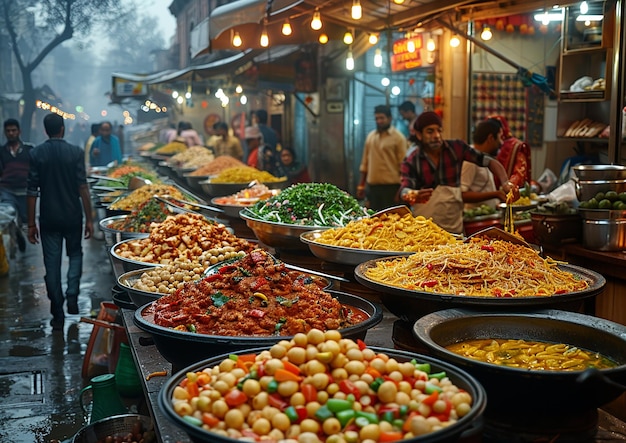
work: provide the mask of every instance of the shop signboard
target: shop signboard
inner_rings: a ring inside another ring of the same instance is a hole
[[[146,96],[148,93],[147,89],[147,85],[145,82],[128,80],[117,77],[114,77],[114,85],[115,95],[119,97],[137,97]]]
[[[425,67],[431,65],[431,61],[425,46],[425,41],[424,34],[410,34],[405,38],[394,41],[392,49],[391,60],[391,66],[392,72],[403,71]]]

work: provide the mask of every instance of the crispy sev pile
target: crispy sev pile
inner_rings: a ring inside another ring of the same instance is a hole
[[[457,295],[484,297],[519,297],[548,296],[585,290],[590,284],[586,279],[558,268],[559,263],[549,258],[543,259],[534,249],[500,240],[476,237],[465,243],[458,242],[439,246],[433,249],[416,253],[409,256],[379,261],[365,272],[366,277],[376,282],[409,290]]]

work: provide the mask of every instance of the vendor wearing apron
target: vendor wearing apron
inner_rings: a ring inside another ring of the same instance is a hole
[[[476,150],[461,140],[442,140],[442,119],[434,112],[428,111],[421,114],[414,123],[415,132],[419,142],[416,147],[404,160],[401,166],[401,178],[400,193],[402,200],[410,204],[414,215],[432,218],[433,222],[450,233],[463,234],[463,201],[460,186],[461,169],[463,161],[468,161],[487,168],[503,183],[501,190],[506,193],[513,191],[513,201],[519,197],[519,188],[509,181],[504,167],[494,158]]]

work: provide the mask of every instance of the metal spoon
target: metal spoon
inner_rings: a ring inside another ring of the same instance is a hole
[[[176,198],[169,195],[162,195],[164,196],[157,197],[168,200],[171,202],[175,202],[195,207],[203,209],[220,213],[225,211],[217,207],[209,206],[205,205]]]
[[[284,266],[289,269],[302,272],[319,276],[339,281],[346,282],[351,282],[348,279],[330,274],[328,274],[321,272],[293,265],[283,262]]]
[[[394,213],[399,215],[402,216],[412,213],[410,209],[405,205],[398,205],[381,210],[373,214],[371,217],[377,217],[384,214],[390,214]]]

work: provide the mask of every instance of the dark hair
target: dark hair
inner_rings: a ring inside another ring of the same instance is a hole
[[[268,119],[268,115],[267,111],[266,111],[262,109],[255,111],[255,116],[256,114],[259,123],[263,124],[267,124]]]
[[[98,137],[100,128],[100,123],[95,123],[91,125],[91,134]]]
[[[20,125],[18,120],[11,118],[10,118],[6,120],[5,119],[4,126],[5,129],[10,126],[16,126],[19,131],[20,129]]]
[[[46,134],[50,137],[61,135],[62,131],[64,127],[64,122],[63,117],[59,115],[54,113],[50,113],[44,117],[43,121]]]
[[[374,112],[376,114],[383,114],[387,116],[387,117],[391,117],[392,113],[391,114],[391,109],[389,106],[385,105],[379,105],[375,107]]]
[[[496,138],[498,134],[502,129],[501,125],[497,122],[491,119],[489,119],[481,122],[477,125],[474,131],[473,138],[473,142],[476,144],[480,144],[484,143],[487,139],[489,135],[493,135],[494,138]]]
[[[108,124],[108,125],[112,130],[113,128],[113,124],[109,121],[102,121],[99,125],[99,130],[103,125]]]
[[[405,101],[398,106],[398,110],[401,111],[408,111],[415,112],[416,108],[414,104],[410,101]]]
[[[190,122],[184,121],[180,121],[178,124],[177,132],[179,136],[180,134],[183,130],[192,129],[192,126]]]
[[[224,130],[228,131],[229,128],[227,123],[225,122],[216,122],[213,126],[213,130]]]
[[[286,151],[290,153],[295,161],[296,157],[296,155],[294,149],[288,146],[283,146],[281,150],[281,152],[282,154],[282,151]]]

